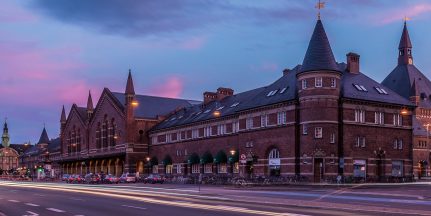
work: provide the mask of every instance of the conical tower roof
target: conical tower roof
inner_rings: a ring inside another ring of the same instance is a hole
[[[323,70],[339,71],[328,39],[324,28],[321,20],[319,19],[316,24],[314,30],[313,34],[310,40],[308,48],[305,56],[303,62],[300,72]]]
[[[60,122],[66,122],[66,119],[65,108],[63,104],[62,110]]]
[[[42,133],[38,142],[38,144],[43,144],[41,143],[48,144],[49,142],[49,138],[45,127],[44,126]]]
[[[134,95],[135,93],[133,81],[131,73],[131,72],[130,68],[129,71],[127,83],[125,93],[127,94]]]
[[[404,21],[404,26],[402,34],[399,45],[399,49],[408,48],[412,48],[412,44],[410,39],[409,34],[407,27],[407,23],[405,22]]]
[[[91,91],[89,91],[89,93],[87,103],[87,111],[93,111],[94,108],[92,98]]]

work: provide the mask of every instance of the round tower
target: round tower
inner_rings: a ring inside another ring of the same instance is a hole
[[[327,177],[329,173],[338,173],[337,163],[339,123],[339,101],[340,95],[341,73],[335,60],[326,34],[320,18],[317,22],[306,53],[302,66],[297,75],[297,79],[299,106],[299,120],[300,134],[299,141],[300,173],[307,176],[312,180],[319,181]]]

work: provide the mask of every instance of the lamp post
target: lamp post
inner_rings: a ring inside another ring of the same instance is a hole
[[[231,151],[230,149],[231,159],[232,157],[231,168],[232,177],[234,173],[233,174],[235,163],[233,162],[234,160],[234,158],[233,158],[236,152],[236,151],[232,149]]]
[[[147,167],[148,176],[150,173],[150,169],[151,167],[149,163],[150,162],[150,158],[148,157],[146,158],[147,164],[148,169]]]

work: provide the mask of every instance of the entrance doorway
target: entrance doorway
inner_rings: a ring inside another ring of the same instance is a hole
[[[323,178],[324,173],[323,160],[322,158],[315,158],[314,161],[314,182],[318,183],[319,181],[320,183]]]

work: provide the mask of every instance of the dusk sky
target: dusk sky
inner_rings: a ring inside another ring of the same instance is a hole
[[[114,91],[124,92],[128,69],[132,70],[136,93],[201,100],[203,91],[213,91],[220,86],[233,88],[236,93],[267,85],[281,76],[283,68],[293,68],[302,61],[316,21],[316,0],[169,0],[163,1],[127,0],[29,0],[25,1],[1,0],[0,7],[0,110],[1,123],[7,116],[12,143],[37,142],[45,122],[50,139],[58,136],[61,108],[64,103],[68,114],[72,103],[85,107],[89,89],[91,90],[95,105],[103,88],[107,87]],[[345,54],[351,51],[361,54],[361,72],[381,82],[397,64],[397,49],[402,29],[404,16],[411,17],[408,26],[413,45],[414,64],[426,75],[431,77],[431,62],[428,53],[431,49],[431,0],[326,0],[326,7],[322,11],[322,19],[337,61],[345,62]]]

